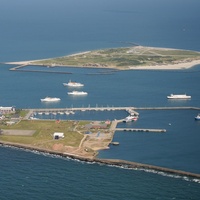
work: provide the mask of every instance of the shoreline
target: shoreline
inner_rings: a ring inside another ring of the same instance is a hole
[[[139,70],[175,70],[188,69],[193,67],[197,65],[200,65],[200,60],[194,60],[190,62],[182,62],[175,64],[158,65],[146,66],[136,66],[130,67],[130,69]]]
[[[8,142],[0,141],[0,145],[4,147],[5,146],[11,147],[15,147],[21,149],[33,151],[38,151],[42,153],[46,153],[48,154],[60,156],[64,158],[69,158],[74,159],[85,162],[101,164],[110,165],[118,167],[123,167],[129,169],[133,169],[150,170],[154,170],[158,172],[162,172],[173,175],[186,176],[190,178],[199,178],[200,180],[200,174],[193,173],[180,170],[176,170],[168,168],[145,164],[129,161],[117,159],[104,159],[93,157],[94,158],[82,156],[75,155],[77,154],[64,153],[57,151],[50,150],[44,149],[38,147],[34,147],[29,145],[24,145],[16,143],[12,143]]]
[[[52,68],[57,67],[61,67],[80,68],[93,68],[93,69],[97,68],[117,70],[121,71],[126,70],[182,70],[191,68],[197,66],[195,65],[200,65],[200,60],[193,60],[191,61],[184,61],[186,62],[181,61],[177,63],[173,64],[148,65],[142,66],[141,65],[129,66],[126,68],[122,68],[114,66],[109,66],[105,67],[101,66],[97,67],[98,66],[75,66],[69,65],[71,66],[65,65],[59,65],[55,64],[55,66],[50,66],[51,69]],[[49,60],[47,59],[42,59],[40,60],[21,61],[15,62],[6,62],[3,64],[10,65],[17,65],[17,66],[10,69],[11,70],[18,70],[19,68],[23,68],[30,65],[45,67],[46,67],[50,67],[45,65],[41,64],[39,64],[31,63],[36,61]],[[88,52],[86,52],[82,53],[83,54]],[[74,55],[70,55],[68,56],[72,56]]]

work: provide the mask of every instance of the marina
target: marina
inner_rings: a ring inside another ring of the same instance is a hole
[[[200,108],[198,107],[113,107],[115,106],[109,107],[93,107],[87,106],[89,107],[83,107],[59,108],[43,108],[27,109],[23,109],[29,111],[25,118],[28,119],[31,115],[36,114],[40,114],[40,115],[47,112],[55,115],[61,113],[59,112],[63,112],[68,115],[69,113],[73,114],[77,111],[126,111],[128,115],[132,115],[139,116],[139,112],[136,111],[143,110],[200,110]]]
[[[28,111],[28,113],[25,118],[28,119],[29,119],[30,116],[35,114],[39,114],[41,115],[48,112],[49,113],[54,113],[54,115],[61,113],[59,112],[64,112],[66,115],[73,114],[77,111],[110,111],[125,111],[129,114],[133,114],[138,115],[140,114],[134,110],[136,109],[133,107],[93,107],[87,106],[89,107],[81,107],[73,108],[75,107],[69,108],[45,108],[27,109],[23,109]]]

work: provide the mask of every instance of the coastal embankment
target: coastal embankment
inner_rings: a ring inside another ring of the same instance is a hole
[[[43,153],[60,156],[63,157],[74,159],[86,162],[93,163],[109,165],[131,169],[151,170],[157,171],[158,172],[162,172],[166,173],[170,175],[177,175],[185,177],[185,176],[191,178],[200,178],[200,174],[193,173],[180,170],[176,170],[168,168],[161,167],[152,165],[133,162],[123,160],[113,159],[102,159],[94,157],[95,158],[78,156],[77,155],[59,152],[57,151],[47,150],[42,148],[30,146],[28,145],[6,142],[0,141],[0,145],[5,146],[13,147],[21,149],[33,151],[37,151]]]

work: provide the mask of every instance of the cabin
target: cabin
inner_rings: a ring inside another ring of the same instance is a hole
[[[53,137],[55,139],[65,138],[64,137],[64,133],[60,132],[54,132]]]
[[[2,114],[15,113],[15,108],[13,107],[4,107],[0,106],[0,113]]]

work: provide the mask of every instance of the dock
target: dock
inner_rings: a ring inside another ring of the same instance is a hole
[[[166,131],[166,129],[151,129],[137,128],[116,128],[115,131],[122,131],[137,132],[148,132],[161,133],[165,133]]]
[[[127,112],[127,114],[132,115],[132,114],[137,115],[139,115],[139,113],[135,111],[135,108],[133,107],[109,107],[111,106],[103,107],[92,107],[88,106],[88,107],[68,108],[44,108],[28,109],[23,109],[29,111],[25,118],[25,119],[29,119],[32,114],[35,113],[55,113],[71,111],[75,112],[76,111],[119,111],[119,110]]]

